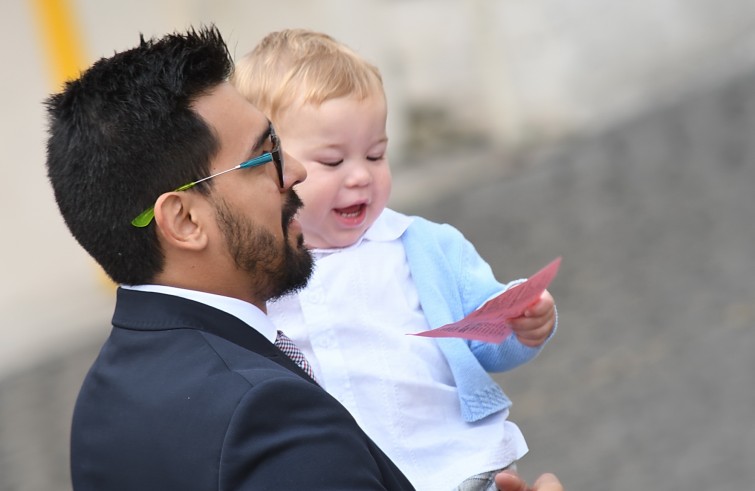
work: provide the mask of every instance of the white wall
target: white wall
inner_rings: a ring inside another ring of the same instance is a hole
[[[755,3],[750,0],[514,0],[492,1],[417,0],[389,2],[397,28],[389,40],[400,67],[405,100],[447,101],[458,120],[490,130],[498,141],[513,142],[563,135],[576,130],[591,129],[634,112],[736,70],[752,68],[755,63]]]

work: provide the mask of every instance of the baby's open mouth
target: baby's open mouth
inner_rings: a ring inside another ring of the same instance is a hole
[[[362,213],[366,206],[365,204],[359,204],[357,205],[353,205],[345,208],[335,209],[335,212],[345,218],[356,218]]]

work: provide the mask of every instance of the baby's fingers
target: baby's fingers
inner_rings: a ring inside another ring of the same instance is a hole
[[[526,317],[538,317],[546,315],[550,311],[554,309],[555,304],[552,295],[546,290],[544,290],[539,299],[525,310],[522,315]]]
[[[521,343],[527,346],[533,347],[538,346],[544,342],[550,334],[554,326],[554,318],[553,313],[535,318],[520,317],[511,321],[512,329]]]

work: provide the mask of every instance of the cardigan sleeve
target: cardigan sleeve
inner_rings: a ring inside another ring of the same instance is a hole
[[[515,280],[503,285],[496,278],[489,264],[481,257],[472,243],[463,237],[460,246],[460,289],[465,317],[491,299],[504,291],[520,283],[525,280]],[[523,345],[513,334],[499,344],[470,340],[466,341],[475,357],[484,369],[488,372],[500,372],[510,370],[531,360],[542,350],[543,345],[534,348]]]
[[[480,255],[473,244],[456,228],[448,224],[437,224],[416,216],[414,222],[406,232],[404,242],[414,278],[431,328],[436,328],[448,323],[457,321],[471,313],[490,299],[523,280],[519,280],[504,284],[497,280],[490,266]],[[463,340],[486,372],[500,372],[512,369],[532,359],[541,351],[542,347],[532,348],[525,346],[513,334],[499,344]]]

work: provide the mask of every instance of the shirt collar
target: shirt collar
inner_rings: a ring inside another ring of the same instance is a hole
[[[172,295],[195,301],[215,308],[238,318],[267,338],[270,342],[274,343],[278,332],[269,318],[262,310],[247,302],[234,298],[198,291],[162,285],[144,284],[146,285],[120,285],[121,288],[139,291],[159,293]]]
[[[353,244],[347,247],[336,249],[312,249],[312,253],[326,255],[330,253],[357,247],[365,240],[380,242],[389,242],[400,238],[412,222],[413,218],[387,208],[385,208],[381,214],[365,233]]]

